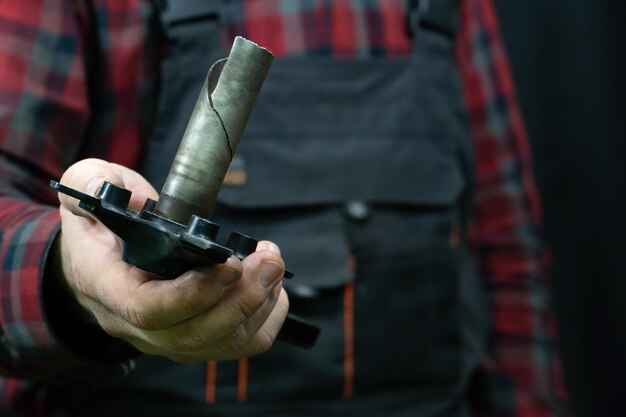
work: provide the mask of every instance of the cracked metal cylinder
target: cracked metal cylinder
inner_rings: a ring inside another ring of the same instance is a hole
[[[184,225],[194,214],[204,218],[208,217],[212,209],[230,163],[274,56],[268,50],[240,37],[236,37],[228,58],[217,62],[210,69],[200,93],[157,203],[154,213],[160,216]]]

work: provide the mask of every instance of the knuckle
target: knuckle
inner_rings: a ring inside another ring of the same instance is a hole
[[[207,296],[200,296],[203,292],[196,292],[183,299],[186,306],[188,310],[194,314],[198,314],[204,312],[207,308],[206,302]]]
[[[115,325],[109,320],[99,320],[98,323],[102,330],[106,333],[113,337],[119,338],[122,337],[122,330],[119,325]]]
[[[251,318],[261,306],[264,300],[259,297],[257,297],[253,294],[245,295],[247,294],[242,294],[232,298],[232,309],[235,311],[240,313],[245,320]]]
[[[98,317],[97,320],[98,324],[103,331],[109,335],[115,338],[126,339],[131,333],[128,328],[128,325],[122,320],[117,319],[113,317],[104,317],[102,318]]]
[[[215,343],[215,338],[209,331],[201,332],[194,331],[191,335],[189,331],[183,332],[185,333],[176,332],[170,333],[170,344],[175,352],[182,353],[194,353],[205,349]]]
[[[105,319],[101,319],[97,319],[98,324],[103,331],[109,335],[117,338],[122,337],[122,330],[119,325],[115,324],[114,324],[112,320]]]
[[[232,338],[228,337],[216,344],[216,349],[220,357],[229,358],[233,357],[233,354],[238,351],[237,345],[233,343]]]
[[[273,345],[277,336],[272,335],[265,331],[261,331],[255,335],[254,345],[258,350],[257,354],[263,353],[269,350]]]
[[[231,356],[237,352],[238,352],[245,346],[249,339],[249,333],[246,327],[243,324],[236,327],[228,336],[224,338],[218,343],[216,347],[218,351],[222,354],[226,356]]]
[[[241,324],[235,328],[231,334],[231,345],[235,350],[239,350],[249,341],[250,335],[247,326]]]
[[[192,353],[200,349],[204,345],[203,341],[201,337],[197,335],[191,336],[174,333],[170,335],[170,342],[175,352],[184,353]]]
[[[133,326],[141,330],[155,330],[159,328],[153,317],[143,308],[141,306],[137,306],[130,303],[126,304],[126,311],[125,315],[128,322]]]

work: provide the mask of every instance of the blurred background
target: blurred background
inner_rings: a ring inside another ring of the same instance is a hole
[[[552,278],[566,382],[576,416],[626,416],[626,160],[626,6],[624,1],[544,0],[496,0],[501,25],[517,85],[518,95],[533,148],[536,176],[543,202],[546,240],[552,249],[553,259]]]

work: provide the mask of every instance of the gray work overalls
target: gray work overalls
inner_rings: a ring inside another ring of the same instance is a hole
[[[297,276],[286,284],[291,304],[290,311],[319,324],[323,330],[315,347],[307,351],[279,341],[269,352],[245,361],[230,361],[213,364],[177,364],[161,358],[141,357],[135,371],[124,379],[62,401],[74,401],[85,415],[146,416],[254,415],[469,416],[466,397],[469,381],[482,350],[483,300],[466,251],[465,230],[472,167],[470,145],[453,57],[452,39],[419,25],[417,13],[412,12],[413,52],[409,58],[392,60],[295,57],[275,58],[234,159],[211,219],[221,225],[224,236],[233,230],[278,243],[287,265]],[[220,26],[228,17],[216,2],[174,0],[161,18],[172,42],[171,54],[163,63],[157,122],[144,174],[160,190],[209,66],[227,54],[220,41]],[[215,385],[208,393],[207,382]]]

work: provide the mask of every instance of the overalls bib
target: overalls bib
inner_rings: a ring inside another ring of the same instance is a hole
[[[420,26],[417,18],[410,20],[414,46],[410,57],[393,60],[379,58],[357,59],[278,57],[273,62],[210,219],[222,225],[222,236],[233,230],[278,243],[288,268],[296,273],[292,282],[284,282],[290,297],[290,311],[318,323],[323,330],[315,347],[307,351],[279,341],[266,353],[248,360],[201,364],[177,364],[164,359],[146,356],[137,360],[137,369],[125,379],[100,388],[110,400],[93,406],[93,414],[169,416],[174,415],[344,415],[470,416],[465,398],[470,378],[484,346],[484,301],[466,249],[466,222],[473,167],[469,139],[453,57],[453,41],[440,33]],[[227,53],[220,40],[220,28],[228,16],[220,1],[172,0],[161,16],[171,42],[171,54],[162,64],[159,108],[144,174],[160,190],[209,66]]]

